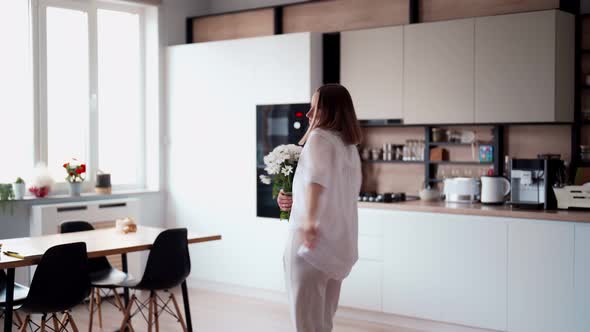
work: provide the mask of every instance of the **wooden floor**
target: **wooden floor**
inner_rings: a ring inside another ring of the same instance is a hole
[[[194,331],[199,332],[281,332],[287,332],[292,331],[287,305],[250,298],[193,289],[189,291]],[[398,327],[369,323],[350,319],[336,318],[334,332],[422,332],[422,331]],[[99,328],[96,318],[93,331],[115,331],[119,326],[122,316],[114,306],[103,303],[103,329]],[[73,313],[80,331],[87,331],[88,317],[88,306],[82,305],[76,308]],[[180,326],[170,317],[166,315],[161,318],[160,331],[181,331]],[[136,331],[147,331],[147,326],[141,317],[133,318],[133,324]]]

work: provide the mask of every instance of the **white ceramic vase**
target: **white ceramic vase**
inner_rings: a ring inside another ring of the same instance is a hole
[[[70,192],[70,196],[79,196],[81,195],[82,187],[82,182],[70,182],[69,185]]]
[[[25,183],[13,183],[13,188],[15,199],[16,200],[23,200],[26,192],[26,187]]]

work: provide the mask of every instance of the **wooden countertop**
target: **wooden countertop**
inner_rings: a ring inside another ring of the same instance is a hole
[[[568,210],[557,210],[553,211],[535,210],[525,210],[511,207],[510,205],[493,205],[471,204],[448,203],[443,201],[435,202],[429,202],[417,200],[397,203],[379,203],[359,202],[357,207],[362,208],[383,209],[416,212],[440,213],[466,215],[529,219],[574,222],[586,222],[590,223],[590,211]]]

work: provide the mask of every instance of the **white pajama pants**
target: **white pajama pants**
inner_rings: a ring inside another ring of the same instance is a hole
[[[324,273],[311,265],[301,257],[296,254],[302,242],[301,233],[297,230],[291,230],[288,239],[284,255],[284,265],[288,302],[290,307],[292,322],[293,320],[297,332],[328,332],[332,331],[333,325],[333,318],[337,309],[342,281],[331,279]]]

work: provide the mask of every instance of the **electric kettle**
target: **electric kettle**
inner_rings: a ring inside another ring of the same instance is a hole
[[[481,178],[481,203],[486,204],[503,204],[506,198],[511,190],[511,185],[509,180],[503,177],[483,176]]]

